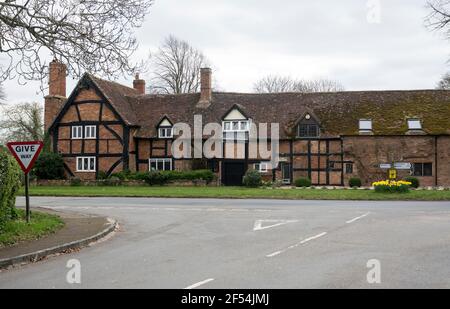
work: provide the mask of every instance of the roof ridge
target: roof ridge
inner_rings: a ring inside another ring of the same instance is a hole
[[[138,91],[134,88],[120,83],[119,82],[106,79],[104,79],[90,73],[85,73],[95,80],[99,80],[103,82],[105,82],[116,85],[122,87],[127,88],[136,92]]]
[[[294,91],[286,92],[270,92],[266,93],[248,92],[223,92],[225,91],[217,92],[213,92],[213,94],[220,94],[224,95],[228,94],[235,95],[282,95],[303,95],[326,94],[335,94],[358,93],[378,93],[401,92],[412,92],[410,93],[417,92],[450,92],[450,89],[393,89],[391,90],[356,90],[336,91],[332,91],[310,92],[292,92]]]

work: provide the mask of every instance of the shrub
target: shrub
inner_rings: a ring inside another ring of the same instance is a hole
[[[76,178],[72,178],[70,181],[70,185],[73,186],[81,186],[82,184],[82,182],[80,178],[74,177]]]
[[[298,187],[310,187],[311,185],[311,180],[308,178],[299,178],[295,180],[295,186]]]
[[[148,173],[149,172],[137,172],[135,173],[131,173],[129,177],[130,180],[132,180],[145,181],[147,177]]]
[[[4,151],[0,151],[0,231],[1,231],[5,223],[9,221],[17,218],[15,207],[15,201],[17,192],[20,187],[20,183],[21,173],[20,168],[14,158]]]
[[[384,181],[379,181],[372,184],[375,188],[375,192],[380,193],[406,193],[410,191],[411,182],[403,181],[404,180],[396,181],[390,180],[386,180]]]
[[[107,172],[103,171],[99,171],[97,176],[97,180],[105,180],[109,178],[107,174]]]
[[[163,185],[167,183],[168,181],[168,176],[158,171],[152,171],[147,173],[146,172],[145,178],[146,179],[144,179],[146,183],[152,186],[155,185]]]
[[[115,177],[123,181],[126,180],[132,179],[132,178],[133,173],[132,172],[128,170],[124,170],[124,171],[113,173],[109,176],[111,177]]]
[[[418,178],[412,177],[406,177],[404,180],[411,183],[411,187],[414,188],[418,188],[420,186],[420,182]]]
[[[258,187],[262,185],[262,178],[260,172],[259,172],[255,170],[248,170],[245,175],[243,179],[243,184],[247,187],[254,188]]]
[[[105,172],[99,172],[97,179],[103,181],[98,185],[115,185],[122,184],[122,181],[131,180],[144,181],[150,185],[162,185],[166,184],[171,181],[184,180],[204,180],[211,183],[215,176],[213,172],[209,170],[175,171],[177,170],[169,171],[162,171],[140,172],[130,172],[129,170],[125,170],[120,172],[114,173],[109,176],[109,178]]]
[[[349,181],[349,186],[353,188],[354,187],[361,187],[362,183],[360,178],[350,178]]]
[[[36,161],[35,165],[33,169],[33,173],[38,179],[55,180],[60,179],[64,179],[64,162],[62,156],[57,153],[46,152],[48,153],[42,153]]]

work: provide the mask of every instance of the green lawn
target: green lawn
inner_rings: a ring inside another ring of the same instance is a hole
[[[6,223],[5,228],[0,233],[0,248],[11,245],[21,241],[37,239],[54,232],[63,227],[64,223],[58,216],[48,214],[34,211],[32,211],[30,224],[27,224],[25,220],[25,211],[21,209],[18,209],[19,219],[17,220]]]
[[[91,186],[81,186],[77,187],[67,186],[37,186],[29,188],[32,196],[70,196],[93,197],[109,196],[112,197],[168,197],[179,198],[183,197],[198,198],[253,198],[276,199],[331,200],[441,200],[450,200],[450,191],[427,191],[421,190],[402,194],[376,193],[371,190],[351,190],[301,189],[252,189],[240,187],[150,187],[146,186],[138,187],[129,187],[121,186],[117,187]]]

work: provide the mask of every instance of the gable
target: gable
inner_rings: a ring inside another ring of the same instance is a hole
[[[165,118],[160,122],[159,127],[168,127],[172,126],[172,125],[167,118]]]
[[[237,108],[233,108],[223,119],[224,120],[247,120],[247,117],[242,114]]]
[[[107,118],[102,120],[116,120],[122,122],[124,122],[122,115],[117,111],[111,102],[106,96],[101,89],[100,90],[89,74],[85,74],[80,80],[72,92],[59,113],[50,126],[51,131],[56,123],[65,122],[73,122],[85,120],[99,120],[100,113]],[[100,104],[103,104],[103,111],[101,111]]]

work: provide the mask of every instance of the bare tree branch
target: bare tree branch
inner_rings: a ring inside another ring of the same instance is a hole
[[[4,89],[1,83],[0,84],[0,105],[5,102],[3,101],[6,99],[6,95],[4,91]]]
[[[48,60],[56,58],[65,63],[68,67],[69,74],[77,78],[81,76],[85,71],[115,77],[125,73],[129,74],[136,70],[136,64],[130,63],[130,57],[136,49],[138,45],[133,33],[136,28],[140,27],[154,0],[0,0],[0,81],[18,77],[21,83],[28,80],[43,80],[47,73]]]
[[[0,122],[0,131],[2,131],[1,139],[3,142],[16,141],[43,140],[44,136],[43,117],[43,107],[38,103],[35,102],[31,103],[24,103],[12,105],[6,105],[2,107],[2,113],[4,119]]]
[[[441,79],[438,83],[436,87],[436,89],[443,90],[450,90],[450,73],[447,73],[443,75]]]
[[[148,90],[153,93],[177,94],[184,93],[191,93],[198,92],[200,87],[200,68],[208,66],[208,61],[202,52],[190,46],[188,42],[179,39],[173,36],[169,36],[164,41],[157,53],[153,58],[152,63],[153,72],[152,73],[151,83]]]
[[[290,77],[282,76],[275,76],[267,76],[257,81],[254,85],[254,91],[258,93],[270,93],[293,92],[309,93],[314,92],[329,92],[344,91],[345,89],[343,85],[337,81],[325,79],[309,80],[295,80]]]
[[[450,0],[431,0],[427,2],[427,7],[429,8],[430,12],[428,16],[425,19],[426,26],[433,31],[443,31],[447,39],[450,39]]]

